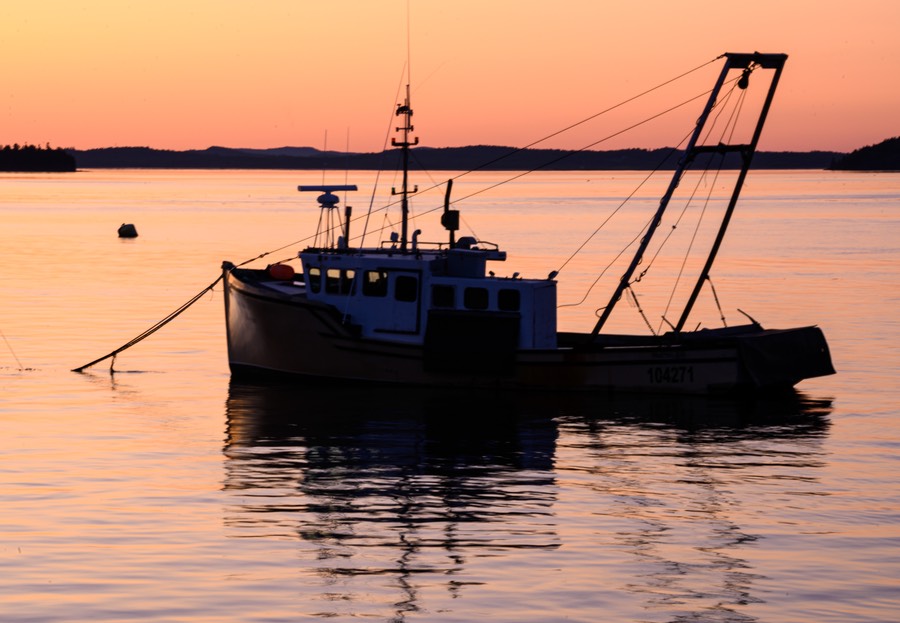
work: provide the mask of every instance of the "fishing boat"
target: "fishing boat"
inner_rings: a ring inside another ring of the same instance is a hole
[[[300,186],[299,191],[317,193],[322,213],[315,243],[299,252],[300,272],[284,262],[257,269],[222,263],[228,356],[232,377],[287,376],[314,382],[357,383],[435,387],[533,389],[538,390],[707,394],[788,390],[805,379],[834,373],[827,342],[818,326],[767,330],[754,320],[739,326],[685,329],[699,292],[704,288],[735,207],[787,56],[783,54],[725,53],[722,68],[662,198],[616,287],[584,333],[557,330],[557,274],[536,278],[496,275],[487,265],[505,261],[505,250],[471,236],[458,236],[460,215],[450,202],[452,182],[448,182],[440,223],[447,232],[445,242],[424,243],[419,229],[410,232],[409,197],[417,190],[409,185],[409,152],[414,144],[409,90],[397,110],[400,138],[392,141],[402,155],[402,184],[399,191],[400,229],[387,240],[366,247],[353,245],[350,211],[340,216],[337,193],[357,190],[353,184]],[[678,319],[665,332],[629,335],[605,333],[603,328],[617,304],[640,278],[639,268],[674,193],[686,172],[702,158],[736,156],[741,164],[706,261]],[[710,140],[709,126],[725,89],[745,90],[755,72],[768,76],[748,141]]]

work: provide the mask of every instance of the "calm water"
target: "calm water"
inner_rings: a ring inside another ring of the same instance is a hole
[[[321,174],[282,172],[89,171],[66,175],[2,175],[0,186],[0,621],[395,621],[886,622],[900,619],[900,397],[896,378],[900,368],[900,175],[809,172],[754,172],[713,275],[729,323],[741,321],[738,306],[769,327],[819,323],[828,336],[839,375],[805,382],[794,400],[736,403],[696,399],[643,399],[304,389],[231,383],[227,372],[221,292],[218,288],[157,334],[116,358],[79,375],[68,371],[116,348],[175,309],[217,277],[221,260],[241,261],[313,234],[318,215],[310,197],[296,194],[298,183],[321,183]],[[510,251],[510,261],[494,270],[540,276],[558,268],[644,176],[640,173],[540,174],[463,202],[464,226]],[[560,303],[575,303],[646,218],[628,213],[600,233],[560,274]],[[581,306],[562,308],[561,328],[588,328],[621,270],[613,267]],[[657,324],[670,294],[651,289],[651,275],[670,282],[679,265],[658,261],[638,291],[651,323]],[[636,309],[622,302],[611,329],[647,331]],[[486,174],[454,185],[459,198],[501,178]],[[363,189],[349,202],[364,213],[374,174],[351,178]],[[433,213],[418,219],[425,239],[443,239]],[[636,209],[654,206],[661,182],[640,190]],[[136,223],[140,238],[120,241],[115,231],[123,221]],[[706,295],[696,321],[719,322]],[[414,203],[420,213],[441,203],[426,196]],[[370,230],[387,224],[380,211],[370,218]],[[263,260],[291,258],[293,246]]]

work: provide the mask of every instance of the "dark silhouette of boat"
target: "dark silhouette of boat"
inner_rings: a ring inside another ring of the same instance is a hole
[[[299,191],[317,192],[322,212],[316,243],[300,252],[301,274],[283,263],[256,270],[223,262],[228,359],[233,376],[291,376],[317,382],[347,382],[442,387],[695,393],[785,391],[805,379],[834,373],[826,340],[817,326],[767,330],[754,320],[740,326],[687,331],[686,324],[700,291],[704,287],[735,207],[786,59],[786,54],[728,54],[661,202],[642,235],[636,252],[591,331],[558,332],[555,273],[543,278],[497,277],[486,264],[507,259],[499,246],[466,236],[457,238],[459,211],[450,209],[450,182],[440,222],[448,232],[447,242],[421,243],[419,230],[409,232],[409,197],[417,191],[408,181],[412,125],[409,91],[396,111],[401,137],[393,142],[404,156],[400,191],[401,231],[376,246],[352,247],[349,209],[339,227],[334,227],[339,192],[357,190],[353,185],[300,186]],[[644,274],[637,272],[673,195],[686,172],[701,161],[737,156],[741,163],[723,217],[705,263],[677,321],[670,323],[670,331],[657,335],[613,335],[601,331],[616,306]],[[739,101],[755,73],[763,74],[757,114],[747,142],[708,138],[726,103]]]

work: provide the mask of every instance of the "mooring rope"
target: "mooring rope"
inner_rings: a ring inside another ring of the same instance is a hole
[[[96,364],[109,358],[114,358],[119,353],[135,345],[151,335],[173,320],[191,306],[204,295],[211,290],[224,278],[222,274],[218,278],[180,307],[139,335],[118,348],[107,354],[86,364],[72,370],[74,372],[82,372],[86,369]],[[114,372],[111,366],[110,373]]]
[[[22,364],[5,335],[1,330],[0,335],[5,343],[8,349],[17,363],[19,371],[24,371],[25,369]]]

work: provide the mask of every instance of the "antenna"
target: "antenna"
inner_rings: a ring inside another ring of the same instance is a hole
[[[314,246],[318,246],[319,235],[324,233],[322,247],[331,248],[340,246],[335,238],[335,229],[342,228],[339,212],[335,221],[333,213],[340,200],[333,192],[338,191],[357,191],[357,185],[300,185],[297,190],[301,192],[323,192],[317,199],[322,210],[316,234]],[[349,230],[344,230],[344,245],[348,244]],[[349,227],[349,207],[348,205],[347,220],[347,227]],[[325,221],[323,229],[323,220]]]
[[[411,84],[411,1],[407,0],[407,9],[406,13],[407,29],[407,83]]]
[[[324,132],[324,136],[322,156],[322,184],[325,184],[326,171],[327,167],[328,132],[327,129]]]

